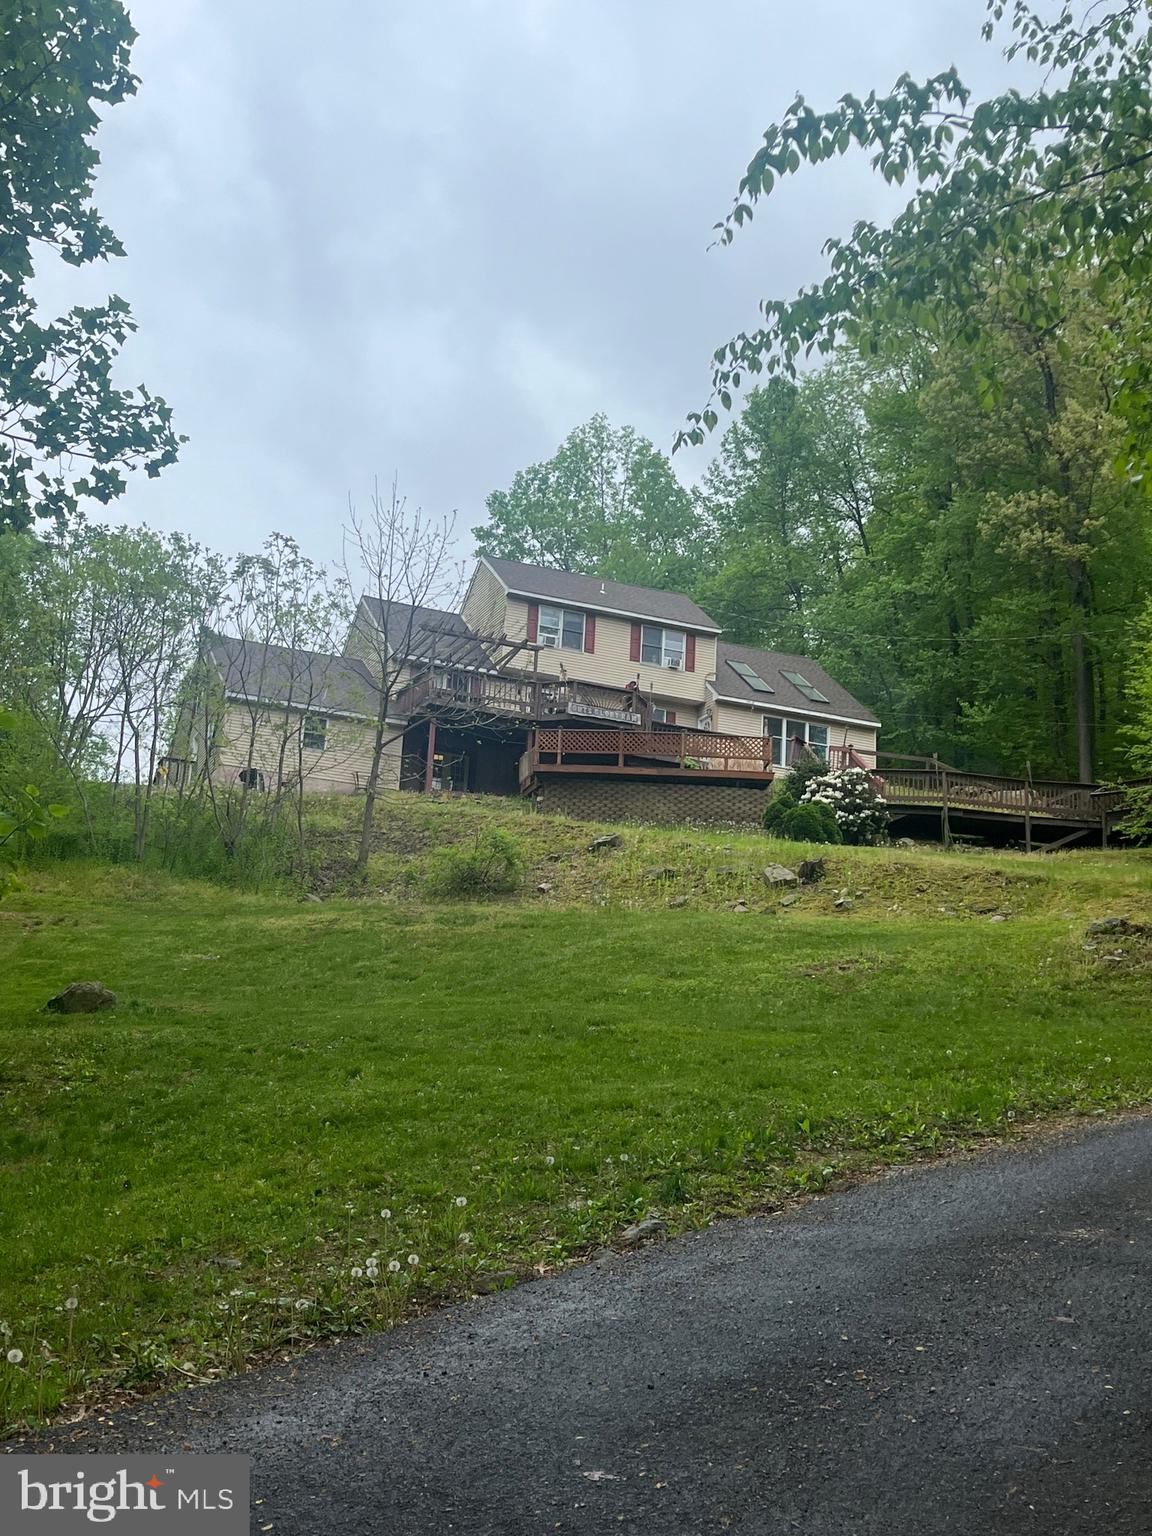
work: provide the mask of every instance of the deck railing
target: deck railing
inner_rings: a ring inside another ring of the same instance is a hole
[[[522,761],[527,775],[539,768],[574,766],[596,767],[673,769],[702,774],[711,772],[771,774],[772,741],[762,736],[738,736],[673,728],[647,731],[603,730],[564,726],[539,729]]]
[[[1094,785],[1071,781],[1039,780],[962,771],[937,759],[863,750],[850,747],[830,747],[829,760],[832,767],[855,766],[869,770],[879,790],[890,803],[938,806],[944,809],[1006,812],[1036,817],[1094,823],[1117,810],[1123,801],[1123,791],[1103,793]]]
[[[606,720],[626,726],[643,726],[648,722],[649,700],[641,692],[543,676],[481,673],[462,670],[437,668],[418,678],[397,693],[395,708],[401,716],[436,709],[459,716],[489,713],[530,720],[568,714]]]

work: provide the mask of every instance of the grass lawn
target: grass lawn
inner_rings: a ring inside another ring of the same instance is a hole
[[[1082,947],[1086,919],[1148,902],[1148,864],[1113,864],[1122,901],[1103,908],[1109,864],[1012,865],[1039,871],[1008,922],[941,914],[929,862],[905,856],[900,879],[926,910],[912,915],[882,887],[894,855],[875,854],[872,889],[850,912],[834,913],[831,890],[778,912],[562,907],[544,901],[445,909],[371,901],[266,899],[117,871],[40,874],[0,912],[0,1092],[4,1198],[0,1205],[0,1314],[23,1361],[0,1365],[0,1406],[9,1425],[77,1405],[117,1386],[213,1377],[263,1350],[391,1321],[422,1300],[470,1292],[481,1276],[556,1263],[608,1238],[620,1224],[658,1210],[674,1228],[823,1184],[839,1171],[1048,1108],[1101,1108],[1152,1098],[1152,1016],[1138,943],[1118,962]],[[74,979],[100,979],[118,991],[122,1006],[107,1015],[62,1018],[40,1011],[54,990]],[[947,864],[947,880],[964,888],[963,859]],[[869,850],[856,851],[853,873],[868,875]],[[983,862],[979,876],[997,882],[1001,865]]]

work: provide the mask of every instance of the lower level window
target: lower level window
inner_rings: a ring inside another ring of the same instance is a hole
[[[263,772],[257,768],[247,767],[240,770],[238,780],[241,786],[261,792],[265,791],[265,780]]]
[[[326,743],[327,718],[313,715],[305,718],[303,730],[303,745],[305,749],[324,751]]]
[[[821,758],[827,758],[828,738],[828,725],[808,721],[766,716],[764,722],[764,734],[772,739],[772,763],[778,767],[790,767],[797,756],[802,756],[804,747]]]

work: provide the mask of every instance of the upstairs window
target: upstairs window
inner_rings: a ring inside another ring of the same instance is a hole
[[[566,609],[554,606],[541,605],[539,609],[538,626],[538,642],[545,647],[583,651],[585,647],[585,615],[582,611]]]
[[[323,751],[326,745],[326,735],[328,722],[326,717],[311,715],[305,718],[303,730],[303,747],[310,750]]]
[[[652,722],[673,725],[677,724],[677,715],[675,711],[662,706],[653,706],[651,713]]]
[[[675,670],[685,670],[686,637],[684,632],[645,624],[641,628],[641,660],[645,663]]]

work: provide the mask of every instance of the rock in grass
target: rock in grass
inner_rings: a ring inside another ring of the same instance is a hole
[[[1089,924],[1086,931],[1088,935],[1111,933],[1126,933],[1139,930],[1135,929],[1127,917],[1115,916],[1094,921]]]
[[[648,881],[663,881],[675,878],[678,872],[674,867],[657,867],[645,871],[644,878]]]
[[[763,870],[762,875],[765,882],[770,885],[794,885],[799,883],[800,877],[796,872],[780,864],[771,864]]]
[[[667,1231],[666,1222],[657,1218],[649,1218],[627,1228],[621,1235],[619,1241],[623,1248],[634,1248],[665,1235]]]
[[[792,906],[801,899],[796,893],[790,893],[780,898],[780,906],[786,908]]]
[[[116,994],[101,983],[89,981],[71,983],[46,1003],[45,1010],[64,1014],[79,1013],[94,1013],[115,1007],[118,1000]]]
[[[801,863],[797,872],[800,883],[806,885],[817,883],[825,877],[826,871],[825,861],[822,857],[810,860],[806,860]]]
[[[622,847],[623,838],[618,834],[600,836],[593,840],[589,847],[589,851],[593,852]]]
[[[517,1282],[521,1278],[516,1270],[502,1270],[485,1274],[477,1275],[472,1282],[472,1288],[476,1294],[485,1295],[508,1288]]]
[[[689,902],[688,896],[679,896],[668,900],[667,905],[670,909],[677,909],[686,907]]]
[[[840,896],[834,903],[835,910],[845,911],[853,909],[855,903],[853,899],[847,896]]]

